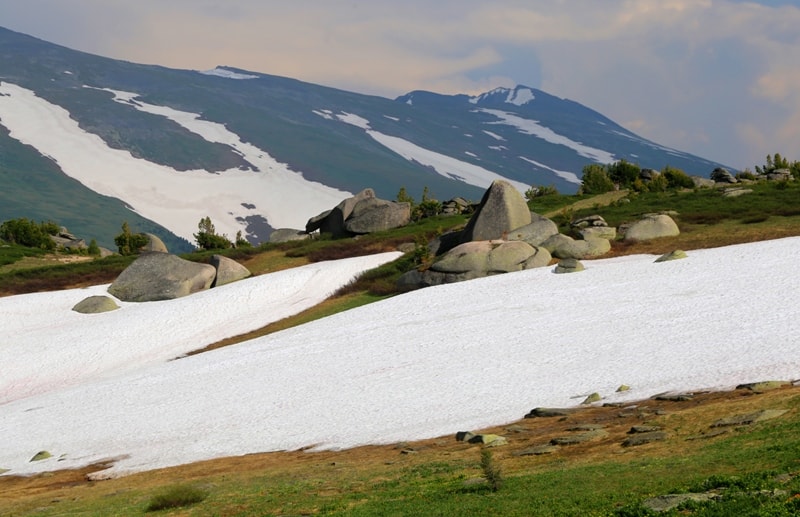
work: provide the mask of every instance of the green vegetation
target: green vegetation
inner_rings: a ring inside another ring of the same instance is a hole
[[[139,250],[149,242],[149,238],[144,233],[132,233],[128,224],[127,221],[122,223],[122,232],[113,239],[118,248],[118,253],[124,256],[135,255],[139,253]]]
[[[194,234],[198,247],[203,250],[219,250],[233,247],[233,243],[228,239],[226,235],[217,235],[215,227],[209,216],[207,216],[199,221],[198,226],[198,233]],[[241,240],[241,234],[237,234],[237,241]]]
[[[206,491],[190,485],[180,485],[171,487],[164,491],[156,495],[152,498],[145,511],[151,512],[169,509],[180,508],[193,505],[202,502],[208,495]]]
[[[37,223],[25,218],[18,218],[5,221],[0,225],[0,240],[26,247],[39,248],[46,250],[54,250],[56,246],[51,237],[59,232],[59,226],[51,221]]]

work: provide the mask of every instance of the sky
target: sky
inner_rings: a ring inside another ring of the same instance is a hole
[[[479,430],[518,421],[534,407],[576,407],[594,392],[605,402],[635,403],[661,393],[729,389],[743,383],[798,380],[800,372],[800,280],[793,257],[800,253],[800,237],[686,252],[685,259],[657,263],[653,254],[583,261],[584,272],[556,275],[549,266],[413,291],[252,340],[186,357],[180,356],[223,338],[248,332],[312,305],[356,274],[398,257],[396,252],[320,263],[250,278],[174,300],[141,303],[119,302],[120,309],[100,314],[80,314],[70,309],[89,295],[107,295],[107,285],[45,293],[0,297],[0,318],[6,339],[0,343],[0,474],[16,475],[79,467],[117,457],[110,471],[99,476],[117,475],[221,457],[280,450],[348,448],[365,444],[389,444]],[[49,460],[29,461],[42,449],[53,455]],[[509,439],[508,453],[515,450],[513,433],[500,432]]]
[[[413,90],[476,94],[501,86],[526,85],[585,104],[647,139],[741,169],[763,164],[766,155],[778,152],[792,160],[800,159],[800,11],[800,0],[751,1],[725,0],[486,0],[406,0],[302,0],[291,2],[268,0],[114,0],[0,0],[0,26],[83,51],[135,62],[202,70],[224,65],[392,98]]]

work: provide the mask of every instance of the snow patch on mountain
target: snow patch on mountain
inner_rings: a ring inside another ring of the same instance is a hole
[[[617,161],[613,154],[603,150],[590,147],[559,134],[550,129],[539,124],[538,121],[523,118],[517,115],[499,110],[482,108],[477,111],[495,116],[499,120],[495,122],[488,122],[488,124],[499,124],[509,125],[517,128],[522,133],[532,135],[542,139],[552,144],[563,145],[573,150],[581,156],[585,157],[597,162],[607,164]]]
[[[368,135],[378,142],[409,161],[413,161],[432,168],[436,172],[443,176],[483,188],[488,188],[492,182],[499,179],[507,181],[520,191],[525,192],[530,186],[523,183],[509,179],[482,167],[466,162],[426,149],[406,140],[378,132],[371,128],[369,120],[355,114],[342,112],[335,116],[341,121],[365,130]]]
[[[517,106],[521,106],[530,102],[534,100],[535,96],[531,89],[519,87],[509,91],[508,95],[505,102],[511,104],[513,104]]]
[[[199,73],[205,75],[215,76],[225,78],[237,80],[241,80],[256,79],[261,76],[250,74],[244,74],[223,68],[219,67],[215,68],[210,70],[200,71],[196,71]]]
[[[303,228],[308,218],[337,204],[352,194],[306,180],[300,173],[273,159],[267,152],[244,142],[221,124],[199,120],[199,115],[143,103],[132,93],[114,92],[116,100],[133,108],[166,117],[209,141],[230,145],[260,172],[232,169],[212,174],[205,170],[181,171],[134,157],[126,150],[111,149],[99,136],[84,131],[65,109],[38,97],[34,92],[3,81],[0,85],[0,123],[8,129],[11,137],[38,150],[42,155],[51,157],[66,174],[98,193],[120,199],[142,216],[158,223],[192,243],[199,219],[208,216],[214,221],[217,231],[233,239],[239,230],[247,237],[245,218],[261,215],[274,228]]]
[[[497,134],[487,130],[483,130],[482,132],[499,141],[505,141],[507,140],[503,137]]]
[[[566,181],[580,185],[582,182],[580,178],[575,174],[573,172],[557,170],[544,164],[529,158],[521,156],[519,158],[540,168],[548,170],[552,172]]]

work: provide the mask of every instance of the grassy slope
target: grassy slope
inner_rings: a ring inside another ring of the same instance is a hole
[[[636,505],[648,496],[728,484],[735,475],[751,489],[784,489],[779,497],[752,496],[715,503],[711,510],[696,509],[682,515],[767,515],[793,515],[800,510],[800,466],[797,452],[800,448],[800,390],[788,387],[756,395],[747,390],[699,395],[687,402],[642,401],[636,409],[592,408],[565,419],[529,419],[487,431],[509,436],[509,446],[493,449],[495,460],[504,473],[505,483],[498,493],[467,481],[480,477],[480,446],[456,442],[453,436],[413,443],[366,447],[338,452],[288,452],[227,458],[100,482],[86,481],[89,469],[23,478],[0,477],[0,515],[139,515],[153,498],[164,489],[187,482],[208,492],[206,500],[172,515],[304,515],[647,515]],[[577,198],[564,197],[534,201],[533,208],[539,212],[569,215],[600,213],[613,225],[649,211],[675,210],[683,233],[678,237],[633,245],[615,243],[612,254],[661,253],[675,249],[689,250],[800,234],[800,185],[780,189],[764,184],[748,197],[723,199],[713,191],[672,195],[641,195],[629,203],[603,207],[600,199],[591,200],[587,209],[575,204]],[[415,234],[432,235],[464,220],[437,219],[416,227],[353,241],[321,241],[270,247],[234,257],[256,272],[267,272],[319,260],[390,249],[402,242],[415,242]],[[379,299],[385,292],[387,279],[398,273],[390,269],[352,290],[304,313],[216,346],[225,346]],[[19,290],[53,276],[98,283],[97,274],[111,280],[122,265],[101,263],[100,274],[88,265],[67,265],[37,270],[25,281],[15,273],[0,273],[0,294],[7,294],[11,283]],[[587,444],[564,447],[554,455],[517,457],[518,452],[563,434],[570,426],[591,423],[603,424],[610,436]],[[709,425],[718,419],[759,409],[787,409],[785,416],[759,424],[731,429],[719,436],[691,441],[687,438],[710,432]],[[631,425],[658,424],[669,433],[666,441],[627,449],[620,445]]]

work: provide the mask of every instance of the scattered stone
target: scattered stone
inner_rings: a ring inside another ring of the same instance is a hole
[[[456,440],[459,441],[468,441],[466,442],[472,441],[470,440],[476,436],[476,435],[471,432],[467,431],[461,431],[456,433]]]
[[[561,448],[557,445],[547,444],[532,447],[519,451],[512,453],[513,456],[521,456],[542,455],[551,454],[558,451]]]
[[[661,431],[662,428],[660,426],[652,425],[636,425],[631,428],[628,432],[628,434],[635,434],[648,433],[652,432]]]
[[[713,188],[716,183],[714,180],[697,176],[690,176],[690,177],[694,183],[695,188]]]
[[[787,386],[791,384],[789,381],[764,381],[760,382],[743,384],[736,386],[736,389],[746,389],[752,391],[756,393],[761,393],[772,390]]]
[[[107,312],[120,309],[115,300],[108,296],[100,295],[88,297],[75,305],[72,309],[73,311],[84,314],[93,314]]]
[[[617,394],[618,393],[621,392],[625,392],[630,390],[631,388],[630,386],[623,384],[616,389]]]
[[[310,239],[311,235],[303,230],[287,228],[275,229],[270,235],[269,238],[269,243],[279,243]]]
[[[689,501],[700,502],[705,502],[720,499],[720,495],[709,493],[685,493],[681,494],[671,494],[660,496],[646,500],[642,504],[649,509],[656,512],[666,512],[677,508],[681,505]]]
[[[581,424],[568,428],[568,431],[573,432],[577,432],[594,431],[599,430],[604,428],[604,426],[599,424]]]
[[[718,428],[712,431],[703,433],[698,435],[694,435],[687,438],[686,439],[690,441],[702,439],[708,439],[716,437],[730,432],[726,429],[722,428]]]
[[[560,234],[556,234],[551,236],[540,245],[547,249],[553,257],[564,259],[582,259],[598,257],[610,251],[611,247],[609,240],[607,239],[592,237],[588,237],[583,240],[576,240],[566,235]]]
[[[529,432],[529,428],[519,425],[514,424],[516,425],[511,425],[505,428],[506,431],[514,433],[525,433]]]
[[[554,273],[559,274],[571,273],[583,271],[585,269],[582,263],[575,259],[564,259],[559,262],[554,270]]]
[[[587,442],[603,438],[608,436],[608,432],[603,429],[595,429],[595,430],[580,432],[574,434],[553,438],[550,442],[551,445],[558,445],[562,446],[567,445],[573,445]]]
[[[754,190],[740,187],[738,188],[727,188],[722,190],[723,197],[731,198],[732,197],[738,197],[744,195],[753,193]]]
[[[544,418],[569,416],[581,410],[578,408],[540,408],[533,408],[529,413],[524,416],[524,418],[533,418],[540,417]]]
[[[41,451],[40,451],[33,456],[29,461],[29,462],[33,462],[40,461],[53,457],[51,453],[45,450]]]
[[[617,229],[614,227],[589,227],[578,230],[580,235],[583,240],[591,238],[597,238],[612,241],[617,238]]]
[[[728,184],[738,183],[738,180],[726,169],[721,167],[717,167],[711,172],[710,179],[717,183],[730,183]]]
[[[666,393],[664,394],[657,395],[653,398],[656,400],[675,402],[679,402],[692,400],[694,394],[688,393]]]
[[[10,469],[6,469],[0,468],[0,475],[4,474],[5,473],[10,471]]]
[[[557,225],[551,220],[545,217],[535,213],[531,213],[531,223],[521,227],[513,229],[506,234],[509,241],[522,241],[527,243],[532,246],[539,246],[550,237],[559,233]]]
[[[625,447],[639,446],[657,441],[661,441],[666,440],[668,436],[666,432],[660,431],[656,431],[652,432],[648,432],[635,434],[626,439],[622,442],[622,446]]]
[[[688,258],[688,255],[682,250],[675,250],[661,256],[654,261],[657,263],[668,261],[683,259]]]
[[[571,222],[570,227],[577,229],[582,229],[590,227],[608,227],[608,225],[604,218],[599,215],[596,214],[584,217],[575,220]]]
[[[716,422],[710,426],[713,428],[721,427],[738,426],[750,425],[759,422],[779,417],[788,412],[788,410],[760,410],[755,412],[747,414],[733,416],[716,421]]]
[[[592,404],[592,403],[600,401],[602,398],[600,394],[596,392],[595,392],[586,397],[582,403],[580,404],[585,405]]]

